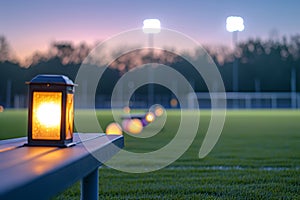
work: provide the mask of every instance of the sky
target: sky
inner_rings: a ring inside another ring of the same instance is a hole
[[[281,38],[283,35],[288,37],[300,33],[300,0],[146,0],[118,0],[23,0],[4,0],[0,2],[0,35],[4,35],[8,41],[14,53],[18,58],[22,58],[30,56],[35,51],[46,51],[52,41],[71,41],[75,43],[85,42],[90,44],[107,39],[115,35],[128,30],[142,27],[143,20],[149,18],[156,18],[160,20],[163,28],[173,29],[189,36],[203,45],[231,45],[232,41],[232,34],[226,31],[226,18],[231,15],[237,15],[244,18],[245,30],[239,33],[239,41],[243,41],[251,38]]]

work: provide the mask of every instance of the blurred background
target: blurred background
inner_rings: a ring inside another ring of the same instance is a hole
[[[4,108],[27,108],[27,87],[24,82],[31,80],[36,74],[65,74],[74,81],[78,70],[83,60],[96,45],[116,34],[135,28],[142,28],[143,19],[156,18],[160,20],[162,28],[170,28],[185,34],[201,44],[213,59],[217,66],[224,81],[228,102],[228,108],[298,108],[300,104],[299,92],[300,88],[300,44],[299,23],[300,14],[297,10],[300,5],[299,1],[294,0],[282,1],[238,1],[234,0],[222,1],[151,1],[132,1],[128,2],[112,1],[86,1],[76,0],[71,2],[67,1],[26,1],[14,0],[0,3],[0,105]],[[190,83],[197,94],[197,99],[189,99],[188,108],[193,108],[197,100],[201,108],[210,108],[210,98],[207,92],[207,88],[201,76],[197,75],[189,63],[177,55],[172,55],[172,60],[162,59],[171,53],[161,52],[154,58],[150,52],[135,51],[118,58],[106,71],[99,84],[95,100],[97,108],[110,108],[111,93],[115,85],[123,74],[138,66],[131,63],[133,55],[140,58],[144,63],[155,62],[170,66],[180,72]],[[169,89],[155,84],[151,87],[144,86],[135,91],[131,98],[130,106],[134,108],[145,108],[155,104],[160,104],[167,108],[180,108],[177,99]],[[243,30],[230,32],[226,28],[226,20],[230,15],[243,17],[244,25]],[[128,91],[133,85],[128,83],[123,90]],[[178,87],[176,80],[172,80],[174,89]],[[197,53],[189,56],[193,59],[197,59]],[[120,93],[120,102],[122,99],[124,94]],[[182,94],[188,99],[190,94]]]

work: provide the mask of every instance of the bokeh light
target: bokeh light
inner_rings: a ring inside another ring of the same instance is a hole
[[[127,126],[130,120],[131,119],[124,119],[122,122],[122,126],[123,130],[127,132]]]
[[[155,120],[155,116],[152,112],[148,112],[145,116],[145,120],[149,123],[153,122]]]
[[[157,107],[155,110],[155,116],[159,117],[163,115],[164,111],[164,109],[160,107]]]
[[[129,114],[131,110],[129,106],[126,106],[123,108],[123,112]]]
[[[178,103],[177,99],[173,98],[172,98],[170,102],[171,107],[174,107],[172,108],[177,107]]]
[[[165,112],[165,111],[164,107],[159,104],[154,104],[156,105],[152,105],[149,110],[149,112],[150,112],[154,113],[155,117],[159,117],[163,115]]]
[[[121,126],[117,123],[115,122],[113,122],[109,124],[106,129],[106,134],[109,135],[122,135],[122,130]]]
[[[134,118],[136,119],[127,119],[123,120],[122,125],[123,129],[127,132],[133,134],[139,134],[143,129],[143,125],[141,121],[141,120]]]

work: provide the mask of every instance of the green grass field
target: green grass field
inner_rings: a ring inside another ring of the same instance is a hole
[[[271,111],[254,110],[244,111],[227,111],[226,122],[221,136],[217,144],[211,153],[203,159],[198,158],[199,149],[210,120],[210,115],[208,111],[202,111],[199,131],[193,143],[180,159],[169,166],[159,171],[142,174],[133,174],[121,172],[105,167],[100,168],[99,199],[300,199],[300,111],[279,110]],[[125,141],[126,149],[135,152],[150,152],[167,144],[173,137],[177,130],[180,115],[179,111],[168,111],[168,118],[162,131],[153,137],[145,139],[138,139],[125,135]],[[0,113],[0,139],[25,136],[27,125],[27,114],[25,110],[11,110]],[[77,183],[54,199],[80,199],[80,183]],[[101,125],[105,127],[112,119],[111,113],[108,111],[98,110],[98,117]],[[81,113],[89,118],[87,112]],[[191,112],[190,115],[196,114]]]

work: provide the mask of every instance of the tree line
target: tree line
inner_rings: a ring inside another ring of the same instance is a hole
[[[224,81],[226,91],[230,92],[233,91],[233,62],[238,62],[238,88],[239,92],[289,92],[293,89],[292,84],[293,79],[295,84],[294,90],[299,91],[300,85],[299,77],[300,73],[300,35],[296,35],[289,38],[284,37],[278,40],[249,39],[238,44],[234,51],[229,48],[224,46],[214,47],[205,47],[205,48],[216,64]],[[36,74],[62,74],[67,76],[74,80],[78,70],[82,62],[94,47],[83,43],[75,45],[71,42],[53,42],[50,46],[49,51],[45,53],[38,52],[34,53],[31,57],[21,62],[13,56],[10,46],[4,36],[0,36],[0,105],[4,105],[12,103],[14,95],[27,95],[27,87],[24,82],[31,80]],[[190,81],[196,92],[208,91],[202,79],[194,70],[187,61],[177,56],[167,52],[163,52],[173,59],[152,58],[151,62],[160,62],[170,66],[177,70]],[[119,58],[106,70],[106,74],[102,80],[107,87],[98,89],[96,93],[103,94],[110,94],[115,84],[122,75],[127,71],[133,68],[128,59],[132,58],[132,54],[128,54],[127,59]],[[141,51],[133,53],[135,57],[138,53],[141,59],[145,63],[149,62],[151,55],[147,53]],[[160,93],[171,93],[166,89],[157,87],[156,91]],[[138,90],[137,93],[146,94],[147,87]],[[294,75],[295,79],[291,78]]]

